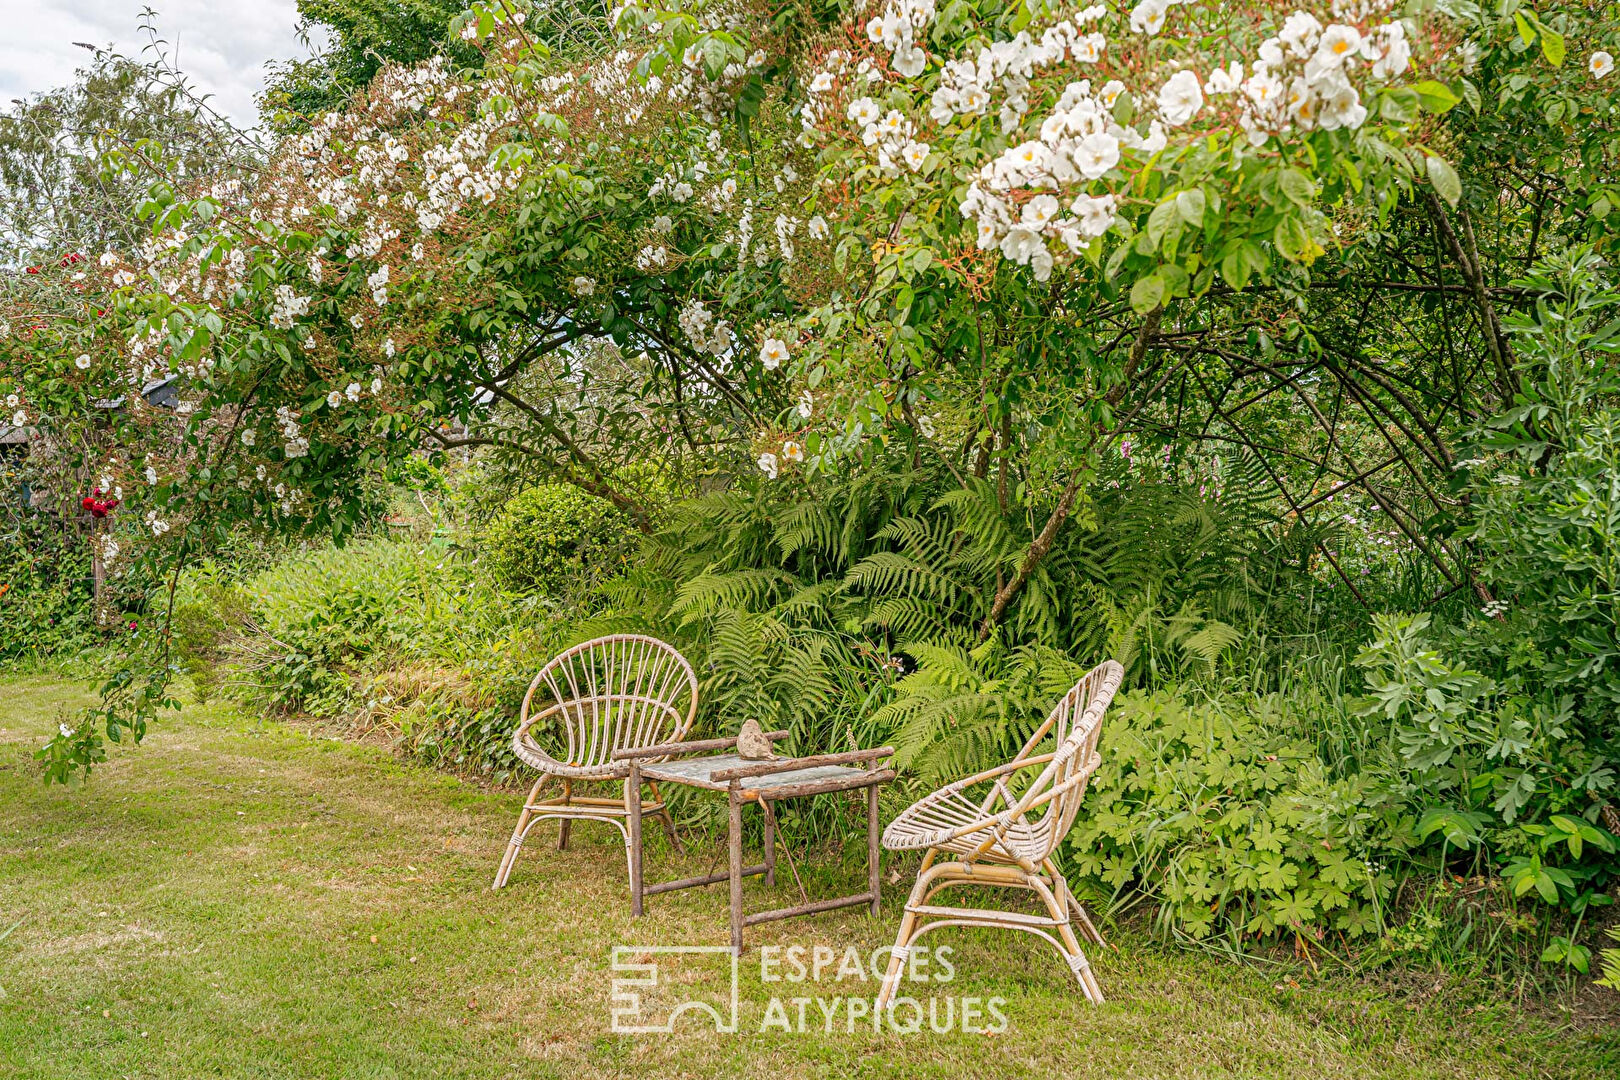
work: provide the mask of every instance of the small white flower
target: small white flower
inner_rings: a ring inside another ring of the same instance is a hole
[[[357,329],[361,328],[364,324],[364,320],[362,314],[356,313],[350,317],[350,322],[353,327]]]
[[[758,467],[769,479],[774,480],[778,475],[778,461],[775,454],[767,452],[761,454],[757,460]]]
[[[1109,194],[1095,197],[1086,195],[1078,196],[1071,205],[1071,209],[1080,219],[1080,231],[1087,237],[1100,236],[1107,232],[1114,220],[1115,197]]]
[[[78,369],[83,370],[88,369],[91,365],[91,357],[87,354],[80,354],[75,360],[75,365]]]
[[[787,344],[779,338],[767,337],[762,345],[759,355],[760,361],[767,370],[774,370],[790,358],[789,350]]]
[[[459,36],[465,41],[473,41],[477,39],[478,35],[476,20],[470,20],[462,29]]]
[[[1204,85],[1204,92],[1212,96],[1222,95],[1235,92],[1240,86],[1244,78],[1243,65],[1234,60],[1225,68],[1215,67]]]
[[[383,387],[383,383],[380,377],[373,379],[370,385],[371,394],[375,395],[380,394]]]
[[[1161,89],[1158,96],[1158,106],[1165,123],[1172,127],[1178,127],[1192,119],[1202,107],[1204,102],[1197,75],[1189,70],[1183,70],[1172,76]]]
[[[244,429],[240,435],[240,440],[244,447],[252,447],[256,441],[256,432],[252,429]]]
[[[577,296],[588,297],[594,294],[596,284],[592,278],[584,276],[577,276],[572,279],[572,290]]]
[[[396,352],[396,347],[391,337],[384,339],[382,348],[384,353],[387,357],[392,358]]]
[[[1059,204],[1056,198],[1049,194],[1039,194],[1024,205],[1021,215],[1021,224],[1036,230],[1043,228],[1058,213]]]
[[[1361,50],[1363,43],[1360,33],[1355,27],[1339,24],[1329,26],[1320,36],[1313,63],[1320,67],[1329,68],[1341,68],[1346,60],[1355,55]]]
[[[829,233],[828,222],[819,214],[812,217],[807,224],[808,232],[811,238],[819,240],[825,238]]]
[[[155,485],[158,479],[158,475],[156,470],[153,466],[149,465],[144,469],[144,475],[146,480],[149,485]]]
[[[23,426],[27,424],[27,414],[22,410],[17,410],[12,418],[12,425],[18,427]]]
[[[59,733],[62,738],[71,738],[75,733],[74,729],[64,722],[59,722]]]
[[[807,389],[802,391],[797,404],[797,411],[800,417],[807,420],[812,417],[814,410],[814,398],[810,391]]]
[[[898,48],[892,57],[891,65],[896,72],[906,79],[914,78],[922,73],[926,66],[926,54],[923,49],[915,45]]]
[[[784,460],[792,462],[802,462],[804,458],[803,446],[792,439],[784,441],[782,449],[782,456]]]
[[[357,402],[361,396],[362,390],[361,384],[357,382],[352,382],[345,388],[344,395],[352,402]]]
[[[333,390],[326,396],[326,404],[330,407],[335,409],[341,405],[344,399],[344,395],[339,391]]]
[[[1072,154],[1075,166],[1087,180],[1093,180],[1105,175],[1120,159],[1120,143],[1116,137],[1106,132],[1097,132],[1087,136],[1077,144]]]
[[[902,156],[908,166],[914,171],[918,171],[926,160],[930,148],[928,143],[909,142],[902,152]]]
[[[103,252],[99,258],[99,264],[103,267],[108,267],[114,265],[118,260],[118,256],[113,252],[109,250]]]
[[[1614,69],[1614,58],[1608,51],[1599,50],[1592,53],[1588,65],[1589,71],[1595,79],[1602,79]]]
[[[1169,0],[1142,0],[1130,13],[1130,26],[1133,31],[1151,36],[1156,35],[1163,27]]]

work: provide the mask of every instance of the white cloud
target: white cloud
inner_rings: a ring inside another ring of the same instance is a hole
[[[308,55],[309,51],[297,38],[296,0],[0,0],[0,107],[6,107],[14,99],[67,84],[91,56],[74,42],[112,48],[126,55],[140,57],[148,39],[140,31],[141,10],[149,5],[158,12],[156,25],[183,72],[199,92],[210,94],[213,106],[239,124],[251,126],[258,118],[253,96],[263,87],[266,61]]]

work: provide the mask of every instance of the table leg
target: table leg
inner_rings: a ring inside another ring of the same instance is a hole
[[[878,818],[878,785],[872,784],[867,787],[868,837],[868,881],[871,898],[870,912],[874,917],[880,914],[880,874]]]
[[[637,917],[643,916],[642,824],[641,777],[639,762],[632,761],[626,784],[626,794],[629,825],[629,852],[632,916]]]
[[[776,822],[773,808],[768,800],[761,798],[760,803],[764,817],[764,864],[766,868],[765,884],[770,887],[774,887],[775,881],[774,875],[776,858],[775,845]]]
[[[729,808],[729,869],[731,932],[731,946],[739,955],[742,947],[743,913],[742,846],[742,802],[737,781],[732,781],[728,790]]]

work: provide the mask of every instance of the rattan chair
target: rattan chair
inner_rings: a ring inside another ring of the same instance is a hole
[[[880,1010],[892,1001],[912,945],[925,933],[944,926],[990,926],[1035,933],[1059,949],[1089,1000],[1100,1005],[1104,996],[1071,924],[1071,912],[1086,940],[1101,946],[1104,941],[1054,863],[1053,854],[1073,823],[1089,779],[1101,762],[1097,749],[1103,716],[1124,677],[1120,664],[1108,660],[1088,673],[1062,698],[1013,761],[955,782],[916,802],[890,823],[881,840],[887,850],[926,850],[915,887],[911,891],[878,1001]],[[948,888],[968,885],[1023,888],[1035,892],[1045,907],[1046,915],[933,904],[935,895]],[[1040,772],[1019,791],[1016,775],[1029,769]],[[954,857],[947,861],[936,861],[942,853]],[[1037,753],[1050,737],[1050,749]]]
[[[683,739],[693,723],[698,707],[698,687],[691,664],[675,649],[662,641],[641,635],[611,635],[576,645],[550,661],[533,680],[525,697],[512,745],[517,757],[541,773],[525,801],[492,887],[498,889],[505,885],[528,832],[541,820],[560,819],[559,851],[566,849],[573,820],[604,821],[620,829],[630,861],[628,790],[618,799],[577,794],[577,784],[626,779],[630,765],[612,760],[614,751],[661,745]],[[642,813],[659,815],[678,849],[680,845],[669,811],[658,795],[656,784],[650,784],[654,801],[642,805]],[[530,712],[536,695],[544,685],[552,702],[538,712]],[[561,793],[541,800],[541,790],[553,779],[561,779]],[[547,751],[536,731],[562,755]]]

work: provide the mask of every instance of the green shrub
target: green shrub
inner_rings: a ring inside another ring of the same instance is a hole
[[[1396,881],[1384,862],[1409,848],[1413,817],[1387,786],[1323,760],[1312,737],[1314,700],[1302,693],[1190,695],[1177,688],[1123,694],[1108,714],[1103,735],[1103,763],[1091,783],[1084,810],[1068,840],[1069,862],[1084,876],[1158,901],[1161,929],[1202,937],[1218,931],[1264,936],[1301,931],[1337,931],[1352,937],[1380,931],[1382,907]]]
[[[556,484],[530,488],[511,499],[483,535],[483,555],[497,583],[514,592],[560,596],[578,591],[579,584],[600,581],[609,566],[616,567],[634,535],[628,520],[612,503],[569,485]]]
[[[12,660],[29,655],[42,656],[72,652],[93,646],[98,639],[94,622],[90,547],[77,529],[65,530],[42,516],[20,515],[0,522],[0,659]]]

